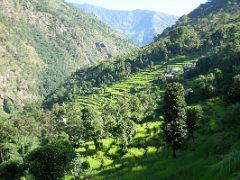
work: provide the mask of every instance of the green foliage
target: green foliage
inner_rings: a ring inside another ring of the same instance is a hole
[[[194,106],[190,107],[187,107],[186,112],[187,117],[186,122],[188,132],[192,138],[193,142],[195,141],[194,135],[194,131],[200,126],[200,121],[202,120],[203,116],[203,110],[202,110],[201,106]]]
[[[84,139],[84,124],[83,124],[81,112],[75,109],[71,110],[68,110],[67,127],[65,128],[65,132],[69,135],[69,139],[76,147],[80,145],[81,141],[85,140]]]
[[[75,156],[75,152],[73,148],[69,142],[63,141],[56,141],[42,147],[36,149],[30,153],[27,157],[25,161],[29,170],[29,171],[35,178],[36,179],[46,179],[52,180],[56,179],[63,178],[65,174],[71,167],[71,162]]]
[[[237,134],[238,136],[239,134],[240,123],[239,119],[240,115],[239,116],[240,105],[239,103],[235,103],[237,104],[234,104],[228,107],[228,108],[222,120],[223,126],[225,130],[226,128],[226,130]]]
[[[214,165],[213,164],[214,169],[217,169],[215,170],[221,173],[218,173],[223,175],[225,174],[229,175],[237,171],[238,171],[239,167],[240,159],[240,154],[239,150],[233,150],[233,151],[226,155],[224,157],[222,160]],[[239,176],[237,173],[234,177],[234,178],[238,178]]]
[[[117,122],[116,126],[114,127],[115,133],[114,131],[115,138],[119,138],[121,142],[122,146],[123,153],[125,153],[127,152],[129,143],[132,141],[133,137],[135,134],[136,133],[134,121],[133,123],[131,120],[123,119],[118,119]]]
[[[82,110],[82,119],[84,128],[83,131],[84,139],[88,141],[91,140],[93,140],[95,145],[97,149],[100,148],[99,139],[100,141],[103,137],[104,133],[103,125],[103,121],[101,117],[102,116],[99,116],[97,112],[89,108],[86,108]]]
[[[225,179],[238,179],[239,156],[238,153],[240,145],[239,141],[236,136],[232,136],[227,132],[222,131],[207,133],[208,132],[201,133],[212,121],[205,121],[201,123],[201,129],[195,133],[197,137],[194,145],[190,142],[187,143],[188,148],[179,151],[179,155],[177,159],[169,158],[170,154],[168,149],[165,148],[162,140],[155,142],[155,138],[159,136],[158,134],[153,134],[154,130],[154,126],[159,127],[161,122],[154,122],[148,123],[151,132],[150,136],[147,132],[147,124],[137,125],[137,133],[133,140],[129,148],[129,152],[122,157],[120,161],[119,158],[114,159],[114,163],[99,170],[95,173],[87,174],[82,177],[91,177],[94,179],[127,179],[131,180],[136,178],[141,179],[156,179],[160,177],[163,179],[175,179],[179,180],[183,179],[190,180],[194,178],[197,179],[212,179],[216,180],[224,178]],[[224,115],[224,105],[221,99],[217,98],[217,99],[205,101],[202,105],[204,108],[204,114],[208,118],[212,119],[216,117],[218,122]],[[143,148],[145,144],[152,153],[144,153],[144,148],[138,149],[138,142]],[[92,158],[99,159],[103,158],[107,159],[109,157],[97,154],[96,156],[92,155]],[[113,150],[117,149],[116,145],[111,147],[111,154],[118,154]],[[110,146],[108,142],[105,146]],[[220,113],[216,113],[216,111],[220,111]],[[210,111],[205,111],[206,108]]]
[[[0,119],[0,157],[1,175],[4,179],[8,179],[12,177],[12,179],[19,179],[23,172],[23,164],[22,159],[27,154],[38,146],[43,145],[53,140],[58,137],[58,133],[55,128],[55,116],[50,113],[51,112],[44,111],[39,107],[32,104],[24,107],[15,114],[5,119]]]
[[[14,108],[14,104],[12,100],[8,99],[4,99],[3,104],[3,109],[6,113],[10,113],[9,114],[13,112]]]
[[[0,27],[1,33],[0,37],[1,51],[5,54],[2,58],[1,64],[0,73],[3,80],[2,85],[5,90],[1,90],[1,93],[6,93],[5,98],[10,97],[17,103],[25,103],[37,99],[43,98],[53,91],[72,73],[78,69],[86,66],[95,64],[99,62],[135,49],[137,47],[132,43],[123,35],[113,30],[95,17],[85,13],[75,8],[61,0],[45,1],[40,0],[32,1],[24,1],[18,0],[10,2],[6,0],[0,2],[1,9],[0,16]]]
[[[17,159],[15,160],[9,160],[3,163],[1,163],[0,168],[0,178],[4,180],[9,180],[7,179],[16,180],[20,179],[24,172],[23,161],[21,159]]]
[[[190,51],[192,51],[199,48],[201,42],[199,37],[197,33],[192,26],[183,26],[181,27],[177,27],[173,29],[169,33],[170,42],[173,42],[169,44],[168,43],[169,51],[170,51],[174,54],[182,53]]]
[[[240,75],[237,75],[233,77],[233,82],[228,90],[226,97],[226,100],[229,102],[235,103],[236,102],[240,102]]]
[[[194,93],[198,96],[199,96],[204,99],[209,98],[213,96],[215,92],[215,88],[214,84],[215,78],[213,74],[211,73],[207,75],[201,75],[194,81],[196,81],[195,84],[194,91],[195,89]]]
[[[100,63],[96,66],[81,69],[68,78],[64,84],[46,98],[45,107],[51,107],[53,112],[41,110],[41,107],[27,106],[5,119],[1,119],[0,128],[0,151],[2,164],[27,156],[26,162],[31,173],[39,178],[40,174],[46,179],[62,177],[66,171],[74,152],[70,144],[66,145],[55,141],[56,139],[71,140],[75,147],[80,147],[76,151],[82,155],[75,163],[77,170],[84,161],[88,164],[83,172],[89,179],[96,174],[101,177],[124,178],[135,179],[144,177],[154,179],[161,177],[168,179],[211,179],[228,178],[237,171],[236,165],[228,174],[224,173],[222,177],[213,171],[209,170],[209,166],[222,160],[224,154],[232,151],[231,147],[237,140],[239,129],[238,104],[230,107],[226,113],[224,101],[216,98],[201,102],[202,99],[224,94],[224,88],[235,87],[237,96],[238,92],[239,56],[239,4],[232,1],[227,5],[213,5],[218,1],[212,1],[206,4],[216,7],[211,14],[205,6],[201,6],[202,14],[194,14],[181,18],[176,25],[168,29],[152,44],[139,50],[138,52],[115,58],[113,61]],[[195,73],[189,80],[183,73],[178,79],[197,97],[194,106],[201,104],[206,116],[201,123],[199,131],[195,130],[201,115],[199,108],[186,109],[183,85],[176,83],[170,84],[166,89],[165,97],[162,104],[160,97],[165,90],[165,84],[156,84],[159,76],[165,75],[171,67],[181,67],[186,64],[190,64]],[[74,43],[64,43],[65,38],[77,39],[78,33],[70,35],[66,32],[56,40],[62,46],[56,46],[55,41],[49,42],[49,46],[35,46],[42,58],[54,52],[58,52],[56,55],[52,55],[53,66],[56,71],[48,72],[53,79],[61,77],[62,72],[55,68],[59,64],[63,65],[61,57],[72,60],[79,56],[71,57],[58,53],[67,48],[74,55],[70,46]],[[159,134],[160,123],[166,143],[173,147],[173,154],[186,141],[187,127],[190,133],[194,131],[197,138],[195,143],[186,142],[186,150],[179,151],[179,159],[168,158],[170,155]],[[48,6],[58,7],[63,13],[54,12],[66,21],[63,8],[57,6],[57,1],[42,1],[37,6],[41,13],[48,11]],[[33,44],[31,35],[40,34],[35,26],[31,31],[26,31],[29,36],[29,42]],[[151,121],[163,113],[165,119],[154,125]],[[35,37],[47,42],[48,38],[43,36]],[[198,57],[202,55],[207,56],[197,58],[186,53],[193,53]],[[47,168],[39,164],[50,164],[51,168]],[[15,49],[9,48],[9,52],[13,53]],[[63,126],[58,122],[66,120]],[[105,45],[100,43],[97,47],[102,47]],[[47,57],[44,62],[49,65]],[[45,80],[47,85],[52,81]],[[56,177],[52,172],[58,172]],[[182,53],[186,56],[177,56]],[[135,123],[147,123],[135,125]],[[86,32],[86,37],[90,35]],[[57,161],[57,166],[53,165]],[[21,52],[17,52],[14,56]]]
[[[217,68],[221,70],[225,73],[232,73],[237,70],[237,68],[239,65],[239,51],[240,53],[239,45],[237,44],[229,44],[225,47],[221,48],[215,53],[214,53],[207,57],[203,58],[200,59],[197,63],[196,67],[199,73],[206,73],[210,71],[211,71],[211,69]]]
[[[173,149],[173,157],[176,157],[176,153],[175,150],[181,146],[184,142],[186,138],[187,133],[186,124],[186,104],[184,96],[184,89],[182,85],[178,83],[173,83],[167,86],[164,98],[164,107],[163,105],[164,113],[164,120],[162,126],[162,132],[164,137],[166,141]]]
[[[219,7],[216,2],[209,3],[211,7],[208,9],[206,5],[200,6],[200,8],[189,15],[179,20],[176,25],[170,28],[167,28],[162,35],[159,35],[155,42],[139,50],[138,52],[129,54],[118,58],[111,62],[106,62],[97,66],[77,71],[74,75],[55,92],[46,99],[45,103],[46,107],[51,107],[55,103],[61,103],[72,99],[68,97],[73,97],[77,95],[86,95],[94,93],[98,90],[111,84],[117,82],[127,79],[132,74],[137,73],[141,70],[153,65],[158,64],[164,61],[171,61],[170,58],[180,54],[195,53],[206,54],[210,54],[218,49],[220,49],[215,55],[206,58],[205,65],[212,64],[207,67],[200,67],[202,60],[199,61],[197,70],[201,69],[208,72],[210,67],[214,68],[218,68],[223,71],[233,67],[228,65],[233,59],[229,61],[229,57],[233,52],[231,51],[237,52],[239,35],[239,16],[237,12],[239,11],[239,3],[229,3],[222,12],[220,7],[227,5],[224,3]],[[213,7],[215,7],[214,13],[206,13]],[[63,89],[65,89],[64,93],[58,93],[58,91],[62,92]],[[213,59],[210,62],[209,59]],[[215,62],[214,59],[218,59]]]

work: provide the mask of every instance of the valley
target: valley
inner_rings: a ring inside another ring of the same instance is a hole
[[[167,28],[155,37],[153,42],[140,48],[136,47],[126,36],[114,30],[94,16],[85,12],[62,0],[17,0],[12,2],[5,0],[0,2],[0,100],[3,105],[0,114],[0,180],[49,180],[104,179],[143,180],[147,179],[186,180],[236,180],[240,178],[240,114],[240,0],[211,0],[201,5],[187,15],[183,15],[173,26]]]
[[[129,51],[137,49],[135,45],[129,41],[127,37],[111,29],[106,25],[94,17],[83,12],[77,10],[60,0],[42,1],[31,1],[31,0],[11,2],[7,0],[0,1],[0,27],[1,31],[0,36],[0,50],[1,64],[0,75],[1,79],[0,96],[0,104],[3,104],[3,101],[14,101],[17,105],[22,105],[33,100],[38,100],[42,99],[51,92],[68,77],[72,73],[80,68],[96,64],[104,60],[108,60],[113,56],[120,55]]]

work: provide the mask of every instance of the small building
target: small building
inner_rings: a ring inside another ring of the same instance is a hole
[[[177,67],[173,67],[171,71],[174,73],[176,72],[180,72],[182,69],[183,68]]]
[[[165,78],[168,80],[170,80],[174,78],[173,74],[165,74]]]
[[[67,118],[61,117],[58,119],[57,120],[58,124],[63,127],[66,128],[67,126]]]

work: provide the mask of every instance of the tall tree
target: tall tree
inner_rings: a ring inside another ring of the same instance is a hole
[[[173,157],[176,158],[176,149],[180,147],[183,144],[186,137],[187,132],[186,125],[186,104],[184,94],[184,89],[182,85],[178,83],[173,83],[169,85],[168,86],[165,93],[163,110],[164,108],[164,120],[162,126],[162,131],[166,142],[171,146],[172,146],[173,153]]]
[[[82,119],[84,128],[84,132],[85,140],[93,140],[94,144],[98,150],[99,146],[100,148],[100,142],[99,142],[102,138],[104,134],[103,119],[97,114],[99,113],[94,110],[89,108],[86,108],[82,110]]]
[[[193,107],[188,107],[186,112],[187,116],[187,122],[186,120],[187,125],[187,129],[189,134],[191,136],[193,143],[195,140],[194,135],[194,131],[196,130],[199,125],[199,121],[203,118],[203,112],[201,106],[191,106]]]

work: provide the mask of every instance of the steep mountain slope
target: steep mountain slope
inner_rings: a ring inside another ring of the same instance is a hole
[[[36,99],[47,94],[57,87],[57,85],[78,68],[91,65],[107,59],[113,56],[120,55],[137,48],[128,39],[127,37],[113,30],[93,16],[91,16],[65,3],[61,0],[53,0],[49,1],[45,0],[18,0],[14,1],[4,0],[0,0],[0,60],[0,97],[1,101],[6,99],[20,103],[30,100]]]
[[[217,50],[218,48],[226,46],[238,40],[239,34],[238,35],[240,22],[239,9],[239,3],[234,3],[230,4],[226,2],[224,8],[213,5],[216,2],[214,1],[201,6],[187,16],[183,16],[174,26],[165,30],[158,38],[155,42],[140,49],[140,50],[118,58],[114,61],[103,63],[97,66],[80,70],[74,73],[65,84],[54,93],[48,97],[48,102],[52,102],[49,104],[54,104],[54,102],[61,102],[75,94],[80,95],[94,93],[96,88],[104,89],[104,86],[127,79],[131,75],[139,72],[149,66],[166,62],[171,61],[171,57],[174,57],[178,55],[195,54],[206,56]],[[214,6],[214,13],[208,13],[199,18],[199,12],[202,13],[207,12],[209,7]],[[199,9],[203,9],[200,12]]]
[[[239,86],[240,78],[239,74],[240,60],[240,1],[230,0],[212,0],[201,6],[187,16],[183,16],[174,27],[165,30],[163,34],[158,37],[155,42],[133,53],[118,58],[114,61],[102,63],[97,66],[80,70],[73,74],[66,83],[47,99],[46,104],[54,110],[65,108],[66,113],[62,115],[68,119],[70,124],[75,112],[78,117],[81,109],[88,107],[98,110],[104,120],[104,128],[110,127],[108,123],[116,123],[121,118],[125,121],[133,120],[135,123],[139,123],[136,133],[128,147],[128,151],[123,153],[123,143],[115,141],[112,137],[115,131],[110,135],[106,135],[102,142],[102,148],[98,149],[91,140],[87,143],[82,145],[77,151],[80,155],[84,156],[84,162],[88,163],[89,169],[84,172],[83,176],[87,178],[100,179],[190,179],[239,179],[240,146],[239,139],[239,98],[240,90]],[[186,87],[186,99],[189,106],[197,105],[203,107],[204,117],[201,121],[196,132],[196,141],[187,140],[184,148],[179,150],[177,159],[171,158],[170,151],[163,140],[158,128],[161,121],[161,102],[157,108],[156,101],[161,99],[167,83],[174,81],[180,82]],[[231,104],[230,99],[225,99],[228,94],[236,104]],[[160,97],[154,96],[154,90]],[[149,122],[157,119],[157,123]],[[113,115],[116,107],[117,114]]]
[[[194,179],[209,180],[217,180],[222,179],[231,180],[240,179],[240,114],[240,0],[211,0],[194,11],[190,15],[182,17],[174,27],[168,29],[153,43],[134,53],[119,57],[112,61],[106,61],[94,66],[78,70],[62,85],[46,99],[45,106],[51,108],[51,111],[42,109],[41,105],[31,104],[5,118],[0,117],[0,141],[1,145],[0,162],[0,179],[29,179],[43,177],[42,179],[56,179],[56,172],[60,179],[127,179],[132,180],[139,179],[163,179],[190,180]],[[167,85],[172,82],[179,82],[175,85],[183,85],[185,89],[185,99],[182,94],[182,103],[171,101],[172,109],[166,108],[166,103],[172,95],[165,92]],[[176,137],[176,133],[184,136],[183,142],[177,145],[177,158],[170,152],[175,149],[165,136],[162,123],[172,118],[173,127],[169,123],[168,135]],[[178,120],[183,114],[182,121],[187,127],[180,126],[189,133],[179,131]],[[182,111],[176,111],[176,106],[182,105]],[[166,113],[171,114],[173,118],[166,116]],[[182,104],[186,100],[187,106]],[[66,167],[71,161],[71,166]]]
[[[161,34],[164,29],[172,25],[177,21],[178,17],[176,16],[166,14],[152,11],[143,10],[125,11],[111,10],[87,4],[74,4],[74,6],[83,10],[86,12],[91,13],[97,16],[101,20],[106,23],[111,27],[127,35],[132,41],[141,46],[151,43],[153,39],[157,34]]]

